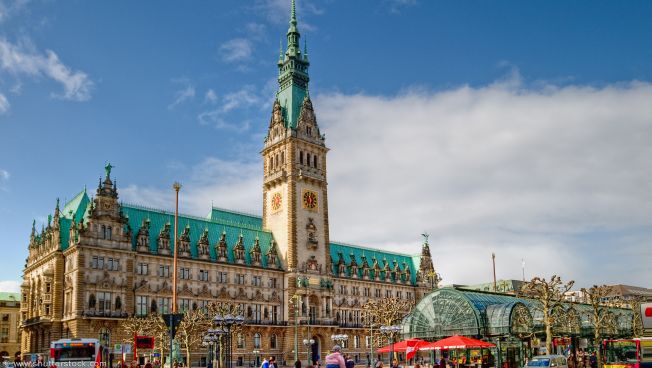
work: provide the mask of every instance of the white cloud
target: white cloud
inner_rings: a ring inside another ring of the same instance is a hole
[[[10,173],[8,171],[1,169],[0,170],[0,181],[5,181],[9,179],[10,177]]]
[[[187,84],[186,87],[179,90],[175,93],[175,99],[168,107],[168,109],[172,109],[186,101],[190,100],[194,98],[196,92],[194,86]]]
[[[415,0],[384,0],[383,3],[391,13],[400,13],[403,8],[417,5],[419,1]]]
[[[330,233],[332,239],[413,253],[419,252],[421,232],[429,231],[435,264],[447,283],[485,282],[491,279],[491,253],[496,252],[498,278],[521,278],[521,258],[526,258],[526,276],[559,274],[584,286],[594,282],[644,284],[652,278],[647,262],[652,256],[652,183],[649,167],[652,154],[652,85],[637,82],[599,87],[546,85],[534,88],[526,87],[516,77],[483,87],[461,87],[440,92],[410,91],[393,97],[332,94],[318,96],[315,102],[317,117],[331,149],[328,158]],[[218,160],[216,165],[197,164],[197,170],[222,178],[220,183],[196,179],[184,194],[191,210],[203,214],[212,199],[226,201],[217,205],[239,209],[260,209],[261,167],[256,149],[243,161],[229,162]]]
[[[245,38],[236,38],[228,41],[222,44],[219,48],[220,55],[221,55],[223,60],[227,62],[236,62],[250,59],[253,51],[251,41]]]
[[[266,18],[269,22],[276,24],[287,24],[290,18],[291,2],[287,0],[256,0],[252,9],[256,13],[261,15]],[[320,15],[324,13],[324,9],[317,5],[318,1],[311,1],[304,0],[296,2],[297,10],[297,17],[299,21],[300,30],[313,30],[314,28],[306,19],[306,15]]]
[[[85,101],[91,98],[91,91],[94,85],[86,73],[79,71],[73,71],[61,62],[55,52],[50,50],[46,50],[44,55],[38,52],[28,45],[21,44],[15,45],[4,38],[0,38],[0,67],[4,70],[17,76],[24,75],[35,77],[45,76],[61,84],[63,88],[63,94],[53,94],[54,97],[75,101]]]
[[[10,104],[8,100],[4,94],[0,93],[0,114],[4,114],[5,113],[9,110],[10,106]]]
[[[219,102],[216,94],[214,100],[211,101],[215,104],[219,104],[219,106],[211,110],[202,112],[198,115],[198,119],[201,124],[208,125],[214,125],[216,128],[232,130],[242,132],[248,130],[250,126],[250,120],[239,118],[237,122],[233,122],[233,118],[228,114],[236,110],[241,110],[256,107],[262,108],[266,105],[267,101],[260,96],[251,85],[247,85],[236,91],[228,93]]]
[[[19,293],[20,291],[20,282],[15,280],[4,280],[0,281],[0,292],[8,292]]]
[[[217,103],[218,99],[218,97],[216,93],[213,89],[208,89],[205,94],[204,101],[208,103],[213,104]]]

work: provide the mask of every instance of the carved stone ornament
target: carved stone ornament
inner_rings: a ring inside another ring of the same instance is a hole
[[[317,234],[317,227],[315,226],[313,218],[308,218],[308,225],[307,223],[306,228],[308,235],[307,244],[307,248],[311,250],[316,250],[318,246],[318,242],[316,232]]]

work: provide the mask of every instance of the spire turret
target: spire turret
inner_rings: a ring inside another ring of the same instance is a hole
[[[296,123],[298,119],[302,102],[307,93],[309,79],[308,72],[309,63],[306,57],[302,55],[300,44],[300,34],[298,28],[298,23],[296,15],[296,2],[293,0],[292,4],[289,24],[289,28],[287,34],[287,47],[285,53],[280,55],[278,60],[279,74],[278,80],[279,86],[277,97],[283,109],[283,113],[287,127],[296,128]]]

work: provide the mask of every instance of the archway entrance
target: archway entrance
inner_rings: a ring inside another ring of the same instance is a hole
[[[315,365],[317,361],[322,360],[322,357],[320,357],[321,346],[321,342],[319,337],[317,336],[313,336],[312,338],[315,342],[311,347],[311,365]]]

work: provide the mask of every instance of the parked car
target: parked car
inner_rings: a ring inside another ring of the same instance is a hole
[[[568,368],[567,361],[566,357],[562,355],[544,355],[540,356],[535,356],[527,363],[526,368],[545,367],[564,368]]]

